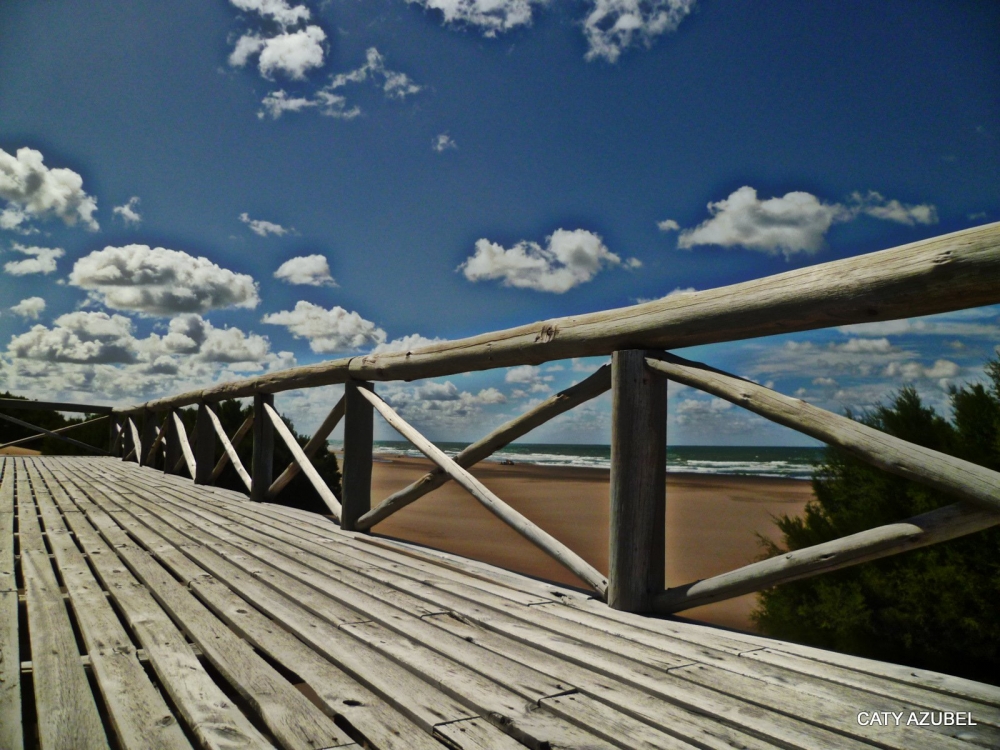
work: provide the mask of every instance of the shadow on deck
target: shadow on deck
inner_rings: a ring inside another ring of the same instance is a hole
[[[623,613],[583,594],[435,551],[342,530],[323,517],[266,503],[109,458],[0,458],[0,747],[119,748],[247,747],[510,748],[961,748],[1000,746],[1000,689],[970,681],[702,626]]]

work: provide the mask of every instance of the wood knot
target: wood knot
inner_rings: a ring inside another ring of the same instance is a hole
[[[537,343],[547,343],[551,341],[556,337],[557,329],[554,325],[547,324],[544,325],[536,336],[535,341]]]

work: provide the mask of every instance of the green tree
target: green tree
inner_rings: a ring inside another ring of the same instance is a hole
[[[3,410],[6,414],[25,422],[50,430],[55,430],[95,419],[102,415],[90,414],[68,418],[61,413],[48,410]],[[45,436],[26,443],[19,447],[38,451],[45,455],[93,455],[93,453],[65,441]],[[109,432],[108,419],[103,420],[67,432],[66,436],[87,444],[93,445],[103,450],[107,450]],[[37,434],[36,431],[0,419],[0,445]],[[6,399],[27,400],[23,397],[6,392],[2,392],[0,398]]]
[[[779,638],[863,656],[941,671],[987,682],[1000,683],[1000,531],[997,527],[962,538],[763,591],[753,618],[764,633]],[[783,516],[775,520],[783,535],[783,546],[761,539],[767,557],[803,548],[904,519],[955,502],[954,497],[871,467],[837,448],[829,448],[812,481],[817,499],[807,505],[804,517]],[[990,383],[950,389],[953,416],[950,422],[925,406],[913,388],[903,388],[888,405],[880,405],[859,421],[900,438],[1000,471],[1000,358],[986,365]]]

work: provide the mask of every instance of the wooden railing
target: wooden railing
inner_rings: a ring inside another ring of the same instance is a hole
[[[270,500],[301,470],[345,529],[363,532],[448,481],[455,481],[489,510],[584,581],[613,607],[629,611],[670,613],[965,535],[1000,523],[1000,473],[904,441],[732,375],[666,353],[663,349],[929,314],[1000,303],[1000,224],[991,224],[884,251],[802,269],[736,285],[672,297],[626,308],[558,319],[406,351],[340,359],[231,382],[114,411],[117,455],[146,464],[161,456],[165,471],[177,472],[185,465],[196,483],[212,483],[230,461],[255,501]],[[955,495],[957,503],[910,519],[750,565],[727,574],[669,589],[664,588],[667,380],[697,388],[832,445],[839,446],[877,467]],[[537,426],[611,389],[612,395],[609,577],[509,506],[470,474],[467,469]],[[436,377],[464,372],[610,354],[611,362],[582,382],[554,396],[450,458],[406,422],[376,392],[375,382]],[[437,465],[435,470],[371,507],[373,420],[375,411]],[[273,393],[343,382],[346,390],[309,443],[302,449],[273,409]],[[310,460],[342,418],[345,422],[342,497],[337,498],[323,482]],[[213,410],[216,401],[253,396],[253,414],[230,439]],[[275,481],[272,475],[275,431],[294,459]],[[190,441],[175,410],[190,405],[199,406],[194,436]],[[249,473],[241,463],[235,447],[253,430],[253,460]],[[215,437],[224,445],[223,457],[215,463]]]

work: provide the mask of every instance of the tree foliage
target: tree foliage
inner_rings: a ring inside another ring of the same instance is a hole
[[[778,638],[995,683],[1000,679],[1000,532],[996,527],[966,537],[763,591],[754,619],[763,632]],[[955,498],[872,467],[832,446],[812,478],[816,499],[807,505],[804,517],[781,517],[775,520],[783,535],[783,547],[762,538],[767,557],[803,548],[904,519],[955,502]],[[952,420],[948,421],[922,403],[916,391],[907,387],[898,392],[889,405],[881,405],[861,417],[862,422],[889,434],[1000,471],[1000,358],[986,365],[990,383],[951,388]]]
[[[46,410],[18,409],[3,412],[22,421],[50,430],[55,430],[95,419],[103,415],[89,414],[67,418],[63,413]],[[37,451],[45,455],[94,455],[84,449],[62,440],[55,438],[43,436],[16,447]],[[103,450],[108,448],[109,424],[107,418],[92,424],[68,431],[65,435],[78,441],[93,445]],[[0,445],[27,437],[37,435],[36,431],[0,419]],[[0,398],[8,399],[27,400],[23,397],[6,392],[2,392]]]
[[[301,470],[294,478],[271,502],[324,514],[331,512]],[[312,458],[312,463],[321,477],[338,498],[341,493],[341,476],[336,456],[322,447]],[[232,436],[252,412],[252,405],[241,406],[237,400],[227,400],[216,405],[216,412],[227,435]],[[276,433],[274,441],[273,475],[276,479],[292,460],[291,452]],[[227,464],[214,485],[246,494],[246,487],[231,464]],[[249,435],[236,449],[240,459],[247,471],[251,471],[252,457],[252,439]],[[197,409],[186,409],[179,412],[189,435],[193,435]],[[309,438],[296,432],[293,423],[286,417],[282,416],[283,421],[295,437],[300,446],[304,448]],[[216,462],[222,456],[223,448],[216,440]],[[189,476],[185,465],[180,472],[185,476]]]

